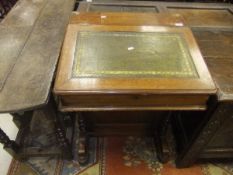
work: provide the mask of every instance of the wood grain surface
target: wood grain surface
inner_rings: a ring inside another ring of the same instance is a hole
[[[50,93],[50,89],[61,47],[64,37],[66,27],[68,23],[69,17],[74,5],[74,0],[48,0],[36,1],[20,0],[1,24],[0,31],[0,35],[6,35],[4,32],[12,35],[11,31],[15,32],[14,36],[16,36],[10,44],[4,44],[5,41],[10,39],[6,37],[1,38],[1,44],[3,44],[4,52],[0,54],[1,67],[5,67],[4,69],[0,69],[1,76],[0,83],[1,87],[0,96],[0,112],[13,112],[23,110],[30,110],[46,104],[48,97]],[[16,34],[21,31],[22,35]],[[25,31],[23,27],[27,28]]]
[[[194,32],[194,34],[196,38],[203,55],[210,71],[212,75],[218,89],[218,100],[221,101],[232,101],[233,99],[233,68],[232,70],[233,62],[233,32],[227,31],[197,31],[199,32]]]
[[[185,22],[182,16],[178,14],[174,13],[173,14],[165,13],[143,13],[123,12],[119,13],[107,12],[73,12],[70,20],[70,24],[74,24],[81,23],[86,24],[107,25],[119,25],[123,24],[132,25],[138,25],[163,26],[182,26],[186,23]]]
[[[166,2],[134,1],[110,1],[96,0],[91,2],[81,2],[78,9],[79,12],[133,12],[160,13],[164,12],[169,13],[178,13],[183,16],[187,23],[186,24],[193,28],[224,28],[232,30],[233,28],[232,21],[233,23],[233,5],[225,3],[208,3],[172,2]]]

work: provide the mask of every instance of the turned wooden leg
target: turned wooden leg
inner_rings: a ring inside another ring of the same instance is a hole
[[[67,138],[66,139],[65,130],[64,131],[63,127],[60,126],[59,122],[56,122],[56,126],[55,124],[56,130],[56,134],[58,142],[63,151],[63,157],[68,160],[71,160],[73,158],[71,145],[70,144]]]
[[[171,112],[164,118],[164,119],[161,124],[159,128],[158,127],[156,131],[155,132],[155,136],[154,140],[155,140],[156,149],[158,160],[162,162],[162,163],[166,163],[168,160],[169,156],[167,155],[163,146],[167,139],[167,136],[168,126],[170,122]]]
[[[0,128],[0,143],[2,143],[4,147],[4,148],[8,153],[14,157],[15,157],[19,149],[19,148],[18,144],[14,141],[10,140],[9,138],[4,131]]]
[[[88,136],[86,130],[86,126],[85,121],[82,115],[80,113],[78,116],[79,135],[78,146],[78,160],[81,165],[85,164],[87,163],[89,158],[88,149]]]
[[[64,158],[70,160],[73,158],[72,151],[71,140],[69,141],[66,136],[66,128],[64,118],[64,116],[61,112],[60,114],[56,108],[56,106],[55,102],[51,97],[51,99],[47,106],[45,110],[48,114],[47,116],[49,116],[53,118],[54,119],[55,127],[56,137],[59,144],[62,149],[63,155]]]

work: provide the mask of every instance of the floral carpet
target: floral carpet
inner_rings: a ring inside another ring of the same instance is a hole
[[[105,138],[90,138],[90,156],[88,164],[84,166],[80,166],[76,160],[70,161],[61,160],[57,158],[31,158],[23,163],[13,160],[9,169],[8,175],[233,175],[233,163],[221,164],[203,164],[195,165],[189,168],[181,169],[176,169],[172,160],[165,164],[162,164],[157,160],[152,138],[126,137],[109,137]]]

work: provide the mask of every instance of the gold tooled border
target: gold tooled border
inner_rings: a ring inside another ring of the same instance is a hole
[[[89,32],[83,31],[78,33],[77,40],[75,57],[78,59],[74,59],[74,63],[73,76],[76,77],[88,77],[108,75],[151,75],[172,76],[176,76],[174,75],[180,76],[184,76],[198,77],[197,72],[192,61],[192,58],[189,52],[185,46],[182,41],[182,37],[178,34],[174,35],[172,32],[173,36],[171,36],[171,33],[167,34],[160,35],[159,37],[169,37],[169,39],[175,39],[179,45],[181,52],[183,56],[180,58],[184,59],[184,66],[183,70],[179,71],[109,71],[111,70],[103,71],[100,70],[81,72],[80,66],[81,68],[81,60],[84,49],[84,45],[82,44],[83,36],[86,37],[92,35],[100,34],[101,33],[108,34],[111,36],[120,36],[124,33],[125,36],[135,36],[135,34],[132,34],[137,32]],[[138,34],[137,36],[144,37],[152,37],[147,35],[152,32],[141,32],[139,36]]]

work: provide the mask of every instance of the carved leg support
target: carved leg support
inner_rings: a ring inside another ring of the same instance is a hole
[[[73,156],[72,155],[72,149],[70,144],[67,138],[66,137],[64,128],[60,125],[59,121],[56,121],[55,124],[56,130],[56,134],[58,142],[63,151],[63,157],[66,159],[71,160]]]
[[[17,143],[9,139],[9,138],[4,131],[0,128],[0,143],[2,143],[4,147],[4,148],[8,153],[14,157],[15,157],[19,149],[19,147]]]
[[[85,122],[82,115],[80,114],[76,117],[78,117],[79,135],[78,146],[78,160],[81,165],[86,164],[88,161],[89,156],[88,151],[89,153],[88,148],[88,135],[87,135]]]

